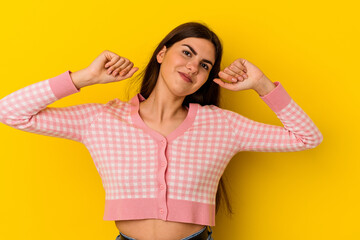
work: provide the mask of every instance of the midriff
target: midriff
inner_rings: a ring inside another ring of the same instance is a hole
[[[116,226],[120,232],[124,234],[137,240],[179,240],[195,233],[201,230],[206,225],[202,225],[187,223],[177,222],[165,221],[158,219],[143,219],[139,220],[119,220],[115,221]]]

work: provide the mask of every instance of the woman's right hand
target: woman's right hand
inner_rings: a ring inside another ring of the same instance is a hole
[[[90,76],[92,84],[102,84],[124,80],[131,77],[139,68],[133,66],[134,64],[126,58],[118,55],[110,51],[106,50],[105,49],[85,70]]]

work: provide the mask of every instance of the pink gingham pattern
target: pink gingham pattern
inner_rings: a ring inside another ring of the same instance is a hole
[[[116,98],[106,103],[90,103],[60,108],[46,107],[51,103],[63,97],[79,92],[70,78],[70,70],[58,76],[35,83],[14,92],[0,100],[0,122],[17,129],[38,134],[69,139],[83,143],[87,148],[101,177],[105,193],[105,207],[104,220],[146,219],[150,218],[215,226],[215,198],[219,180],[232,157],[240,151],[282,152],[299,151],[314,148],[322,142],[322,135],[311,119],[306,114],[291,98],[279,82],[274,82],[276,88],[261,98],[275,113],[284,126],[269,125],[251,120],[235,112],[212,105],[202,106],[196,103],[190,103],[185,120],[168,136],[164,136],[147,126],[139,114],[139,103],[145,99],[139,92],[126,103]]]

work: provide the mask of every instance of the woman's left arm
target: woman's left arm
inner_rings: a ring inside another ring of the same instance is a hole
[[[252,89],[256,91],[264,102],[273,110],[284,126],[282,127],[254,121],[230,110],[222,109],[222,112],[234,129],[234,133],[236,137],[238,150],[243,151],[279,152],[298,151],[304,150],[316,147],[322,142],[323,138],[322,134],[310,118],[294,101],[279,82],[272,82],[254,65],[244,59],[238,59],[218,74],[220,77],[232,83],[226,83],[219,79],[214,79],[219,85],[229,90],[238,91],[248,89]]]

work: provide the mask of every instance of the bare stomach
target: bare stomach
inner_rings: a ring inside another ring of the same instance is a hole
[[[160,240],[179,240],[193,234],[197,232],[207,225],[202,225],[187,223],[165,221],[158,219],[142,219],[140,220],[119,220],[115,221],[116,226],[120,232],[130,237],[134,238],[138,240],[151,240],[155,239]]]

